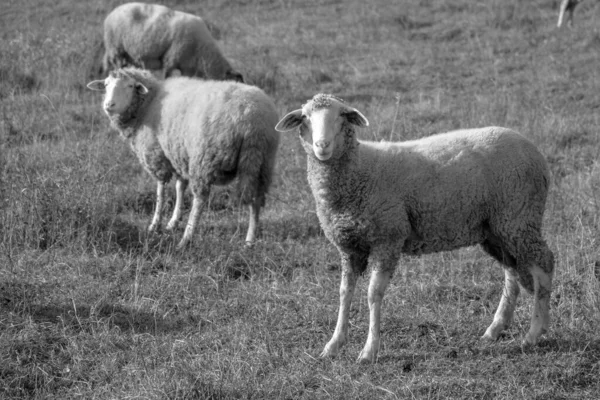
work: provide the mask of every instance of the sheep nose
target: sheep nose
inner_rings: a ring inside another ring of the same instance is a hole
[[[330,144],[332,142],[328,141],[321,140],[316,142],[315,145],[318,148],[323,149],[327,148]]]
[[[104,108],[106,111],[110,111],[115,108],[115,102],[107,102],[105,103],[104,104]]]

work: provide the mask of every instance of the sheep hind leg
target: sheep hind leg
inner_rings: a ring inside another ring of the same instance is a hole
[[[523,346],[532,345],[536,345],[540,336],[548,331],[550,318],[549,314],[550,298],[552,289],[552,285],[554,262],[554,256],[543,240],[537,253],[538,255],[536,262],[530,264],[529,272],[533,279],[533,289],[534,303],[532,311],[530,329],[523,341]]]
[[[332,337],[323,350],[320,355],[321,358],[334,357],[337,355],[341,347],[346,343],[348,335],[349,313],[357,279],[359,274],[366,269],[367,261],[367,257],[359,255],[342,253],[342,272],[339,292],[340,300],[337,323]]]
[[[157,231],[160,227],[164,202],[164,194],[165,182],[159,181],[157,183],[157,198],[156,203],[155,210],[152,221],[148,229],[149,232],[153,232]]]
[[[249,218],[248,229],[245,241],[246,246],[250,246],[255,242],[259,225],[259,218],[260,210],[264,201],[262,198],[255,198],[249,206]]]
[[[186,247],[189,242],[190,242],[199,219],[202,212],[207,202],[210,192],[210,187],[205,185],[200,191],[200,193],[197,193],[197,189],[192,188],[193,194],[193,199],[192,206],[186,227],[182,238],[178,244],[176,249],[180,250]]]
[[[176,200],[174,208],[172,217],[167,225],[166,230],[174,230],[177,226],[181,218],[182,213],[183,199],[185,191],[187,187],[188,182],[182,178],[178,178],[176,182]]]
[[[183,76],[183,75],[180,69],[175,68],[170,71],[166,73],[165,72],[165,77],[178,77]]]
[[[239,175],[238,190],[241,202],[241,203],[249,206],[249,217],[248,228],[245,243],[246,246],[250,246],[255,242],[259,229],[259,219],[261,208],[265,203],[265,197],[266,187],[259,177],[257,180],[255,176],[251,171],[246,171]]]
[[[495,315],[494,320],[482,338],[496,340],[503,329],[507,328],[512,319],[520,286],[534,295],[534,304],[532,312],[530,329],[523,341],[523,345],[536,345],[540,335],[547,331],[549,324],[549,303],[551,291],[554,262],[554,257],[539,233],[530,231],[528,235],[517,235],[517,237],[526,237],[526,241],[518,243],[513,243],[507,240],[503,241],[497,236],[491,235],[483,244],[484,250],[505,265],[505,285],[500,303]],[[518,254],[514,258],[512,254]]]
[[[482,337],[483,340],[494,341],[498,339],[502,331],[509,327],[512,322],[517,300],[520,290],[516,275],[512,271],[505,267],[505,279],[503,291],[501,299],[491,324],[487,329]]]
[[[488,231],[488,238],[482,244],[483,249],[495,259],[503,264],[505,276],[504,286],[500,301],[492,322],[480,339],[494,341],[498,339],[503,330],[507,329],[512,322],[515,308],[520,290],[518,280],[518,274],[514,268],[517,264],[516,259],[510,255],[500,238]]]

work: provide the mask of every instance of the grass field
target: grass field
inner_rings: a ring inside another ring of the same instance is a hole
[[[95,52],[104,16],[122,1],[96,0],[5,0],[0,12],[0,399],[404,399],[600,399],[600,164],[597,156],[600,149],[600,5],[588,1],[579,6],[575,29],[556,29],[558,0],[494,0],[478,2],[463,0],[376,1],[306,0],[172,0],[164,4],[205,17],[224,52],[248,82],[263,88],[275,101],[281,116],[321,91],[336,94],[364,113],[372,125],[360,133],[364,139],[404,140],[458,128],[497,125],[515,128],[539,146],[554,175],[545,220],[545,236],[557,259],[549,332],[537,347],[522,349],[520,343],[529,326],[531,297],[522,294],[513,325],[496,344],[478,341],[491,320],[502,291],[502,268],[478,248],[402,259],[384,300],[380,357],[374,366],[354,363],[368,332],[367,279],[359,280],[351,314],[350,341],[335,360],[319,360],[318,355],[334,330],[338,304],[339,256],[321,232],[306,178],[306,156],[294,134],[282,135],[276,178],[263,215],[261,240],[251,249],[242,247],[248,216],[226,189],[216,190],[191,247],[181,253],[173,249],[182,233],[146,234],[153,210],[155,185],[100,111],[101,96],[84,88],[97,59]]]

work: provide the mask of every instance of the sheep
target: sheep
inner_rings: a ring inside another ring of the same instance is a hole
[[[103,60],[104,74],[111,69],[132,66],[158,71],[158,76],[162,78],[173,76],[195,76],[218,80],[232,80],[243,82],[243,76],[235,70],[221,52],[203,20],[197,16],[168,8],[162,5],[131,2],[120,5],[107,15],[104,22],[104,42],[105,52]]]
[[[493,321],[482,337],[494,341],[512,320],[520,285],[535,296],[530,329],[522,343],[533,346],[549,327],[549,309],[554,259],[541,234],[542,221],[549,184],[549,172],[544,159],[532,143],[519,134],[506,128],[492,127],[451,132],[406,142],[377,142],[357,140],[356,127],[368,127],[368,119],[360,112],[333,95],[317,94],[300,109],[287,113],[274,128],[282,133],[297,128],[304,148],[308,154],[307,173],[320,223],[327,238],[339,251],[342,265],[339,314],[334,333],[320,357],[334,357],[347,340],[349,311],[357,278],[369,268],[371,272],[368,294],[370,317],[368,339],[358,358],[358,362],[376,362],[380,343],[380,316],[382,299],[402,253],[413,255],[451,250],[477,244],[504,266],[505,278],[504,291]]]
[[[573,27],[573,19],[574,11],[577,5],[584,0],[562,0],[559,9],[559,15],[557,25],[558,29],[561,27],[564,21],[564,17],[566,12],[568,12],[567,21],[569,27]]]
[[[251,245],[256,239],[260,211],[271,182],[280,134],[274,130],[278,115],[272,100],[258,88],[237,82],[204,80],[185,77],[174,77],[161,82],[148,71],[130,67],[113,71],[106,79],[93,81],[88,84],[88,88],[105,92],[103,108],[111,123],[129,143],[143,166],[157,181],[157,204],[149,230],[154,231],[160,226],[163,206],[164,187],[174,175],[176,179],[176,200],[172,217],[167,226],[170,231],[175,228],[180,217],[183,193],[189,181],[193,195],[192,209],[182,238],[177,247],[181,249],[189,243],[203,208],[207,202],[212,184],[225,185],[237,177],[242,204],[249,204],[250,214],[246,243]]]

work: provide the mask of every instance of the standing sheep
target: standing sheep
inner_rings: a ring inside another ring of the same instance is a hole
[[[275,127],[280,132],[298,127],[302,143],[308,154],[308,180],[315,198],[318,216],[326,236],[339,250],[342,262],[342,271],[338,320],[333,336],[321,353],[321,357],[335,356],[347,339],[349,311],[357,277],[369,267],[371,274],[368,295],[370,318],[368,338],[358,361],[376,362],[380,340],[380,314],[382,298],[402,253],[415,255],[450,250],[477,244],[504,266],[505,283],[502,297],[493,321],[482,337],[495,341],[512,320],[520,285],[535,296],[530,329],[524,340],[524,344],[535,344],[549,326],[549,304],[553,272],[553,255],[542,238],[541,229],[549,182],[549,174],[545,161],[533,144],[514,131],[495,127],[458,131],[405,142],[373,142],[357,140],[355,128],[368,126],[368,121],[361,113],[334,96],[317,94],[300,109],[286,114]]]
[[[161,78],[180,75],[201,77],[210,79],[243,81],[242,75],[234,70],[231,65],[221,52],[203,20],[195,15],[173,10],[161,5],[138,3],[127,3],[115,8],[104,20],[104,43],[105,51],[103,66],[105,73],[112,69],[128,66],[134,66],[160,72]]]
[[[162,214],[164,187],[174,175],[177,179],[176,190],[177,197],[172,217],[166,229],[173,229],[180,218],[183,193],[189,181],[193,195],[193,202],[187,226],[177,248],[183,248],[190,240],[203,208],[207,201],[213,184],[221,185],[229,183],[237,176],[242,203],[250,205],[250,216],[246,242],[251,243],[255,240],[260,209],[264,205],[266,192],[270,186],[277,148],[279,143],[279,135],[274,129],[278,116],[272,100],[258,88],[235,82],[207,81],[185,77],[178,77],[159,82],[149,71],[132,68],[115,70],[104,80],[91,81],[88,85],[89,89],[106,91],[103,107],[113,126],[130,144],[144,168],[157,180],[157,201],[155,213],[149,229],[154,230],[160,226]]]

